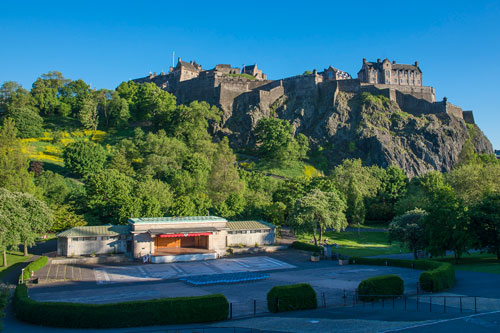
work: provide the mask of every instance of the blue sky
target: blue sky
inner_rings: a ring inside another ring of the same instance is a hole
[[[11,80],[19,82],[27,89],[40,74],[57,69],[71,79],[81,78],[96,88],[115,88],[121,81],[146,75],[151,71],[167,71],[172,62],[172,52],[186,60],[195,60],[208,69],[219,63],[229,63],[235,66],[256,63],[273,79],[295,75],[314,68],[321,70],[331,64],[356,76],[363,57],[372,60],[387,57],[400,63],[412,63],[417,59],[423,72],[424,85],[435,86],[438,100],[446,95],[451,103],[461,106],[465,110],[474,110],[475,120],[496,147],[500,149],[499,113],[500,45],[500,1],[350,1],[254,1],[242,3],[235,1],[147,1],[73,1],[29,1],[1,0],[0,5],[0,82]]]

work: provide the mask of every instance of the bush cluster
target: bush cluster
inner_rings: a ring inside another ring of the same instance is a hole
[[[364,258],[354,257],[350,259],[350,263],[369,265],[387,266],[391,266],[424,270],[421,274],[419,280],[421,289],[425,291],[434,292],[439,292],[451,288],[455,282],[455,274],[453,266],[449,263],[427,260],[407,260],[395,259],[373,258]]]
[[[315,246],[315,245],[297,241],[295,241],[292,243],[292,247],[296,249],[308,251],[313,252],[322,253],[323,248],[320,246]]]
[[[42,256],[36,260],[32,262],[26,266],[22,275],[22,280],[25,281],[29,280],[31,275],[32,271],[36,272],[37,271],[46,265],[47,265],[48,261],[48,257],[44,256]],[[18,279],[21,280],[21,277]]]
[[[371,278],[364,280],[359,284],[358,288],[358,292],[360,300],[365,301],[370,301],[378,299],[383,297],[383,295],[403,295],[404,291],[404,282],[399,276],[395,275],[385,275]]]
[[[228,319],[228,302],[225,296],[220,294],[192,297],[165,298],[142,301],[137,301],[109,304],[90,304],[59,302],[38,302],[29,298],[26,285],[22,284],[17,286],[13,300],[14,310],[17,318],[23,321],[38,325],[73,328],[110,328],[159,325],[181,324],[218,321]]]
[[[276,286],[267,293],[267,299],[268,307],[271,312],[277,312],[292,311],[306,309],[313,309],[317,307],[317,298],[316,293],[310,284],[298,284],[294,285]]]

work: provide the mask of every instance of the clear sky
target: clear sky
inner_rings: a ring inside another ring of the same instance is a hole
[[[370,61],[387,57],[400,63],[412,63],[417,59],[423,72],[424,85],[435,86],[438,100],[446,95],[451,103],[461,106],[465,110],[474,110],[475,120],[496,148],[500,149],[500,98],[500,1],[363,1],[249,1],[244,3],[237,1],[60,1],[35,1],[1,0],[0,8],[0,82],[11,80],[19,82],[27,89],[40,74],[53,70],[61,71],[69,79],[82,79],[94,87],[114,89],[121,81],[146,75],[151,71],[156,72],[167,71],[172,62],[172,51],[186,61],[195,60],[205,68],[211,68],[218,63],[229,63],[235,66],[256,63],[273,79],[296,75],[315,68],[321,70],[331,65],[346,71],[356,78],[363,56]]]

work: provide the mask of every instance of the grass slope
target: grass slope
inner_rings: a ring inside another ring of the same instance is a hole
[[[495,255],[489,254],[474,253],[469,255],[465,255],[460,259],[458,264],[455,264],[453,256],[449,256],[438,258],[436,260],[448,262],[454,264],[455,269],[458,270],[487,273],[500,274],[500,262]]]
[[[335,251],[344,255],[361,257],[368,256],[383,255],[405,253],[409,250],[400,247],[399,243],[395,243],[389,244],[388,239],[388,234],[384,232],[361,232],[359,237],[357,232],[346,231],[342,232],[335,232],[329,231],[324,234],[324,237],[328,238],[328,243],[331,244],[336,243],[340,247]],[[309,242],[312,238],[312,234],[307,234],[296,237],[298,240],[304,242]]]
[[[31,255],[26,256],[26,257],[20,252],[11,252],[7,253],[7,262],[8,266],[7,267],[3,267],[3,255],[0,255],[0,279],[11,270],[18,266],[29,259]]]

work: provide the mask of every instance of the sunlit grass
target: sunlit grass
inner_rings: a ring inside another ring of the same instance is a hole
[[[11,269],[12,269],[17,265],[26,261],[32,256],[30,255],[26,256],[26,257],[20,252],[8,252],[7,255],[7,262],[8,266],[7,267],[3,267],[3,254],[0,254],[0,279],[4,275]]]
[[[324,234],[322,238],[328,238],[328,244],[332,244],[336,243],[338,247],[335,251],[342,254],[350,256],[369,256],[395,254],[408,252],[407,248],[401,248],[399,243],[395,243],[389,244],[388,239],[388,234],[384,232],[361,232],[359,236],[357,232],[335,232],[329,231]],[[309,244],[313,237],[311,234],[306,234],[297,237],[299,241],[308,242]]]

